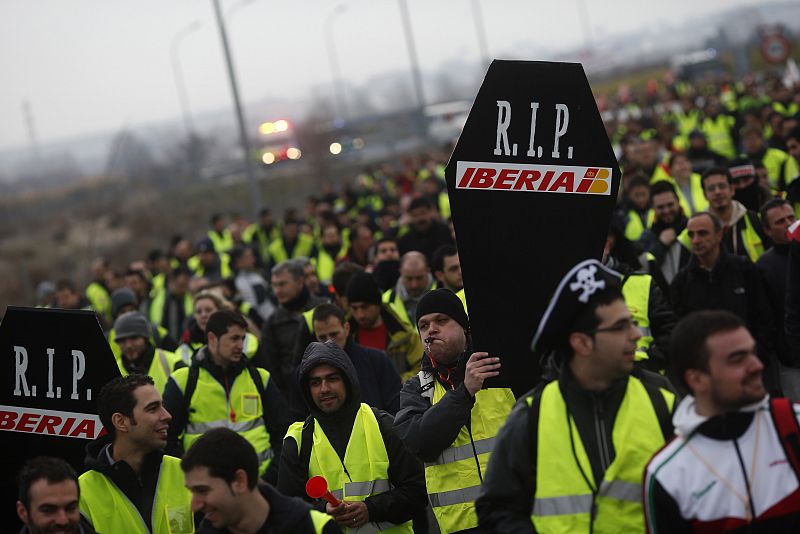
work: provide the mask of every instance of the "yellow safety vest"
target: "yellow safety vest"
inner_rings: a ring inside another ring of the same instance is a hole
[[[515,397],[509,388],[490,388],[478,391],[471,413],[471,436],[466,426],[462,427],[454,442],[433,461],[425,463],[425,475],[429,501],[442,534],[478,527],[478,521],[475,506],[483,476],[476,470],[476,454],[480,472],[484,474],[496,441],[496,436],[514,405]],[[440,401],[448,391],[429,373],[421,371],[419,375],[421,386],[434,382],[430,398],[432,405]]]
[[[312,236],[302,233],[298,233],[297,241],[294,250],[290,252],[285,249],[284,243],[282,238],[277,239],[269,245],[268,250],[270,257],[275,263],[279,263],[288,259],[293,259],[299,257],[310,257],[314,244]]]
[[[164,305],[168,289],[164,288],[152,299],[149,312],[149,318],[152,323],[160,326],[163,318]],[[193,314],[193,303],[192,296],[187,292],[184,296],[183,303],[185,316],[188,317]]]
[[[615,419],[612,437],[616,455],[599,486],[594,479],[592,468],[574,420],[569,415],[558,382],[554,381],[544,387],[540,402],[536,459],[536,486],[531,519],[538,532],[569,534],[590,533],[623,533],[644,532],[644,513],[642,507],[642,484],[645,467],[652,456],[665,442],[655,409],[645,387],[638,378],[631,376],[628,380],[626,392]],[[666,390],[660,389],[670,410],[674,401],[674,395]],[[533,396],[527,398],[528,405],[532,406]]]
[[[756,231],[751,222],[749,214],[744,214],[745,228],[740,235],[749,258],[754,264],[764,252],[764,247],[761,238]]]
[[[205,432],[213,428],[225,427],[238,433],[254,447],[259,459],[259,474],[263,475],[271,463],[274,454],[271,448],[269,433],[264,422],[264,415],[261,397],[248,369],[243,369],[234,380],[228,395],[222,385],[205,369],[200,367],[196,387],[192,396],[188,418],[183,435],[183,445],[185,451]],[[172,376],[181,392],[185,394],[190,368],[182,368],[175,371]],[[263,382],[263,389],[267,388],[270,375],[265,369],[256,368]]]
[[[767,170],[769,182],[771,187],[776,190],[782,190],[798,176],[798,165],[796,160],[787,153],[779,149],[772,148],[768,148],[761,160]]]
[[[323,284],[331,284],[333,275],[336,265],[336,261],[342,258],[346,255],[347,249],[343,246],[337,254],[336,258],[334,258],[323,249],[320,250],[316,258],[314,258],[312,262],[315,266],[318,278]]]
[[[628,220],[625,229],[625,238],[631,241],[638,241],[641,237],[645,229],[645,224],[643,223],[641,218],[635,210],[629,210],[628,215]],[[654,211],[650,208],[646,215],[647,226],[649,227],[654,222]]]
[[[720,154],[728,159],[732,159],[736,157],[736,150],[730,133],[735,121],[733,117],[721,114],[715,118],[707,117],[703,120],[701,129],[707,138],[709,149]]]
[[[191,502],[192,498],[191,492],[185,487],[184,475],[180,467],[180,459],[165,455],[162,458],[152,510],[151,523],[152,531],[147,529],[146,524],[137,508],[112,480],[95,470],[90,470],[79,477],[80,495],[80,511],[90,522],[97,532],[110,533],[141,534],[189,534],[195,531]]]
[[[230,256],[226,253],[220,251],[217,255],[220,262],[220,277],[224,279],[232,277],[233,272],[230,266]],[[190,258],[187,263],[187,266],[192,272],[195,277],[203,277],[205,274],[205,268],[201,263],[199,255],[195,255]]]
[[[315,421],[312,445],[308,468],[308,477],[323,476],[328,483],[329,490],[338,499],[348,502],[364,501],[368,497],[380,494],[392,489],[388,476],[389,460],[378,422],[371,407],[362,402],[355,418],[343,461],[341,460],[322,429],[319,423]],[[413,533],[411,520],[398,525],[390,522],[378,523],[368,523],[357,529],[347,528],[345,532],[363,534],[376,532]],[[304,422],[295,422],[288,429],[286,438],[294,439],[299,452],[301,445]]]
[[[691,199],[687,199],[679,185],[673,177],[661,178],[652,182],[651,185],[660,180],[667,181],[673,185],[681,207],[685,216],[689,217],[695,213],[708,210],[709,205],[708,201],[705,197],[702,185],[701,175],[693,172],[690,176],[690,191]]]
[[[463,288],[456,293],[456,294],[462,302],[465,311],[468,315],[468,311],[467,304],[465,294],[465,289]]]
[[[112,324],[111,309],[111,299],[108,291],[99,282],[91,282],[86,289],[85,294],[93,310],[108,324]]]
[[[214,230],[209,230],[207,235],[212,242],[215,251],[220,254],[227,252],[234,248],[234,242],[232,234],[229,229],[224,229],[221,235]]]
[[[412,326],[413,326],[416,331],[416,324],[409,318],[408,313],[402,300],[395,290],[396,289],[387,289],[382,295],[382,302],[388,304],[389,306],[395,313],[400,320],[406,324]]]
[[[159,348],[155,348],[155,352],[147,374],[153,379],[155,387],[159,392],[163,393],[168,380],[177,363],[182,361],[181,357],[177,354]],[[116,361],[122,376],[127,376],[129,373],[125,367],[122,360],[123,356],[120,354]]]
[[[648,351],[653,341],[652,333],[650,327],[648,311],[649,311],[649,299],[652,276],[648,274],[634,274],[626,278],[622,291],[627,306],[630,311],[633,318],[638,323],[641,336],[637,342],[635,357],[637,361],[649,358]]]

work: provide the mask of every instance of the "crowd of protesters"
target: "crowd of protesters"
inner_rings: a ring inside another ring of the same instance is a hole
[[[480,352],[460,360],[470,333],[456,237],[451,218],[442,157],[424,156],[399,171],[387,166],[366,170],[338,191],[329,186],[301,209],[264,209],[253,222],[238,214],[211,214],[203,236],[172,236],[168,246],[122,266],[101,257],[92,263],[92,282],[83,289],[68,280],[40,284],[39,306],[94,310],[104,327],[122,375],[148,374],[153,379],[131,385],[163,398],[161,418],[152,419],[161,437],[154,448],[184,459],[184,471],[201,487],[219,471],[196,472],[196,467],[214,464],[212,454],[199,452],[209,431],[222,425],[242,436],[254,451],[252,473],[289,495],[305,498],[304,481],[314,473],[334,479],[339,498],[356,495],[356,481],[387,484],[382,490],[372,487],[349,505],[316,504],[315,511],[328,513],[342,529],[389,528],[453,532],[481,528],[502,531],[519,519],[534,531],[585,531],[645,526],[641,503],[614,518],[605,507],[600,483],[592,488],[592,506],[604,511],[556,521],[536,492],[545,486],[534,472],[527,496],[502,496],[506,478],[485,478],[490,449],[475,448],[479,442],[492,443],[514,400],[508,391],[481,392],[483,379],[499,373],[500,361]],[[706,391],[689,371],[704,364],[684,361],[676,372],[672,348],[676,323],[703,310],[725,310],[732,315],[699,321],[723,326],[705,333],[747,330],[753,341],[751,364],[771,394],[782,395],[782,369],[800,367],[800,287],[790,273],[800,268],[789,230],[800,214],[800,88],[773,76],[749,76],[741,80],[717,79],[699,83],[652,84],[642,93],[599,102],[623,175],[601,262],[585,268],[619,275],[619,291],[590,306],[598,318],[587,334],[618,332],[629,336],[636,370],[657,376],[640,382],[662,390],[664,400],[653,400],[657,417],[645,423],[660,430],[637,469],[673,434],[669,417],[683,393],[708,408]],[[599,437],[583,447],[611,446],[611,459],[587,449],[595,480],[609,480],[616,443]],[[657,498],[669,504],[669,525],[685,528],[692,516],[673,507],[679,496],[666,494],[680,483],[661,478]],[[572,344],[570,365],[578,384],[593,372],[581,363],[597,357],[597,350]],[[513,428],[528,429],[527,409],[541,401],[539,389],[502,437],[504,446],[517,447]],[[246,476],[239,492],[253,503],[279,498],[271,490],[258,491]],[[535,283],[522,268],[509,267],[509,294],[497,297],[513,299],[513,283]],[[563,380],[565,362],[555,350],[544,375]],[[92,458],[93,469],[108,469],[112,449],[95,447]],[[105,444],[127,443],[125,424],[108,420],[103,425],[117,428]],[[387,465],[373,473],[357,459],[375,454]],[[449,331],[458,332],[458,350],[436,347]],[[608,308],[618,313],[621,326],[598,327]],[[320,532],[334,528],[314,514],[302,518]],[[512,521],[504,503],[517,499],[524,514]],[[215,443],[239,447],[233,437],[218,435]],[[518,469],[510,455],[496,473]],[[749,500],[748,521],[762,517]],[[456,467],[459,460],[475,458],[470,468]],[[485,487],[476,514],[475,503],[482,482]],[[432,515],[425,513],[425,484]],[[650,516],[648,527],[657,531],[659,522]],[[194,505],[199,490],[189,484]],[[208,503],[192,511],[214,511]],[[800,506],[791,505],[795,523]],[[760,402],[758,392],[745,398]],[[380,454],[370,449],[378,439]]]

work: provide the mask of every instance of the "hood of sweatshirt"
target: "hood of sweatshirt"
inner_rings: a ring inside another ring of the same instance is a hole
[[[675,429],[677,435],[685,438],[701,426],[707,427],[710,430],[721,423],[724,427],[726,422],[735,424],[734,419],[743,414],[748,424],[753,414],[768,405],[769,399],[768,394],[762,399],[754,403],[742,407],[739,411],[728,414],[724,414],[711,417],[701,415],[697,413],[696,404],[696,399],[691,395],[687,395],[680,402],[673,415],[673,422]]]
[[[311,342],[306,349],[302,360],[298,368],[298,376],[301,395],[314,419],[318,421],[321,428],[340,457],[344,457],[356,416],[361,404],[360,388],[356,371],[348,355],[337,345],[333,342],[323,343]],[[309,376],[313,369],[325,363],[342,371],[346,392],[346,398],[339,410],[333,413],[325,413],[317,407],[310,393]]]

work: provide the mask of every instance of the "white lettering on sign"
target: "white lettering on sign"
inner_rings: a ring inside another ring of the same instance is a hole
[[[97,415],[80,413],[46,410],[12,406],[0,405],[0,431],[4,431],[89,439],[95,439],[104,433],[104,428]]]
[[[520,164],[458,161],[456,173],[456,189],[494,190],[565,193],[610,196],[612,169],[605,167],[566,166],[533,164]]]
[[[27,349],[21,346],[14,346],[15,380],[14,396],[37,397],[37,386],[33,385],[29,387],[27,375],[31,361]],[[86,368],[86,360],[84,352],[73,348],[71,352],[72,367],[70,400],[81,400],[78,384],[85,377]],[[54,387],[54,375],[65,378],[63,371],[56,375],[54,370],[58,359],[53,348],[46,348],[47,364],[47,382],[46,397],[50,399],[55,398],[61,398],[61,387]],[[88,387],[85,391],[85,400],[92,400],[92,389]]]
[[[511,122],[511,103],[504,100],[497,100],[498,114],[497,119],[496,142],[493,154],[497,156],[517,156],[517,144],[509,141],[508,132]],[[556,118],[554,126],[554,140],[551,154],[553,158],[561,158],[561,153],[559,149],[561,139],[567,133],[570,117],[568,105],[561,103],[555,103]],[[530,102],[530,131],[528,149],[525,154],[529,157],[536,157],[541,158],[543,151],[542,146],[535,146],[534,140],[536,131],[538,110],[540,106],[540,102]],[[573,146],[567,146],[567,159],[573,159]]]
[[[28,365],[28,357],[26,349],[20,346],[14,346],[15,358],[15,388],[13,392],[14,396],[30,396],[30,393],[25,375]]]

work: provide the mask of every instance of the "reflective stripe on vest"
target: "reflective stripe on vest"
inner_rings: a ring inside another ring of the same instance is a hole
[[[647,274],[633,274],[626,279],[622,289],[622,292],[627,306],[631,313],[632,318],[638,323],[641,336],[637,341],[637,346],[635,356],[637,361],[649,358],[648,351],[653,341],[651,334],[649,319],[649,303],[650,289],[652,281],[652,276]]]
[[[392,487],[389,481],[389,460],[378,422],[371,407],[362,402],[354,421],[344,458],[340,459],[324,432],[319,422],[315,421],[312,445],[307,474],[309,478],[320,475],[327,480],[329,489],[338,499],[348,502],[364,501],[368,497],[389,491]],[[347,529],[348,533],[386,532],[401,533],[412,533],[412,521],[408,521],[401,524],[383,523],[369,523],[358,529]],[[289,428],[285,437],[296,440],[298,452],[301,448],[304,422],[295,422]]]
[[[593,471],[578,430],[567,409],[557,381],[549,383],[542,392],[539,409],[538,435],[548,437],[537,441],[536,487],[531,519],[538,532],[577,534],[592,532],[599,533],[644,532],[644,524],[641,496],[644,468],[651,457],[664,443],[659,421],[646,389],[639,379],[629,376],[625,394],[615,417],[612,435],[615,457],[608,467],[598,489]],[[664,390],[660,390],[668,406],[674,404],[674,395]],[[530,407],[533,403],[533,396],[526,399]]]
[[[496,437],[483,439],[477,440],[472,443],[456,447],[451,447],[445,450],[432,462],[426,462],[425,466],[439,465],[454,462],[473,457],[475,453],[480,454],[488,453],[492,452],[496,441]]]
[[[259,474],[263,475],[269,466],[274,456],[270,443],[270,436],[265,424],[261,397],[248,369],[243,369],[234,379],[227,395],[223,386],[205,369],[200,366],[196,388],[192,396],[188,419],[182,438],[185,451],[207,430],[222,427],[231,429],[243,436],[254,448],[260,460]],[[173,378],[182,393],[185,391],[190,368],[180,368],[173,373]],[[258,368],[258,372],[263,381],[263,386],[266,390],[270,376],[268,371]]]
[[[184,485],[184,476],[180,466],[180,459],[169,456],[162,456],[153,504],[151,520],[152,531],[148,530],[144,520],[138,510],[113,481],[97,471],[90,470],[79,477],[81,512],[92,524],[97,532],[136,534],[188,534],[194,532],[194,521],[191,505],[192,494]]]
[[[497,433],[503,424],[515,401],[513,394],[510,389],[500,388],[491,388],[478,391],[471,413],[471,438],[469,430],[463,426],[451,446],[444,450],[435,461],[425,464],[426,484],[430,503],[442,534],[477,527],[478,523],[474,502],[478,495],[481,479],[477,467],[484,473],[493,449]],[[434,380],[433,394],[431,400],[432,404],[439,402],[448,391],[438,381]],[[477,454],[473,451],[473,443]]]

